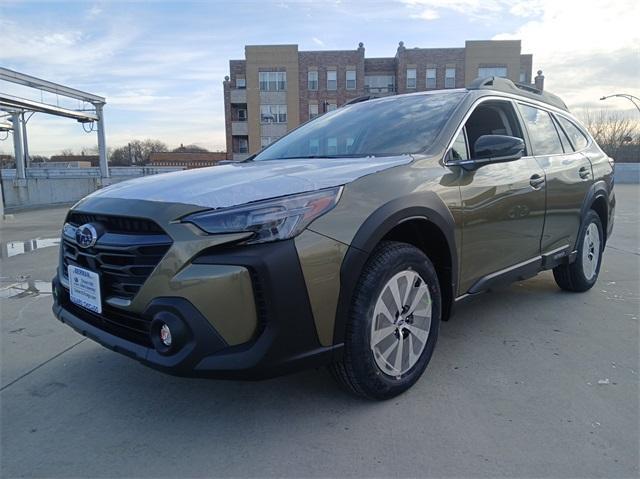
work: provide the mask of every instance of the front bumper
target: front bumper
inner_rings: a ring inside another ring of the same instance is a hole
[[[260,379],[327,364],[341,354],[341,345],[325,347],[320,344],[311,309],[304,279],[293,240],[268,244],[227,248],[223,251],[202,255],[193,261],[193,265],[228,265],[241,266],[250,271],[259,324],[254,338],[242,344],[228,345],[212,324],[192,303],[182,297],[160,297],[152,299],[138,318],[152,323],[156,319],[169,315],[184,326],[184,333],[173,351],[163,352],[150,341],[146,344],[125,339],[111,320],[110,315],[120,314],[106,308],[102,315],[96,315],[80,308],[70,302],[67,291],[56,277],[53,281],[54,295],[53,312],[58,319],[83,334],[108,348],[131,357],[151,367],[174,375],[219,378]],[[118,327],[126,327],[126,318],[118,318]]]

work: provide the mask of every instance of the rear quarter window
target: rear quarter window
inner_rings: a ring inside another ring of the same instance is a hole
[[[581,150],[587,147],[588,143],[588,139],[584,133],[571,121],[559,115],[555,115],[561,126],[566,133],[570,140],[573,146],[576,151]]]

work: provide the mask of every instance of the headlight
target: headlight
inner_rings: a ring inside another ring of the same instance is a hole
[[[255,233],[246,243],[260,243],[286,239],[296,236],[301,232],[315,219],[331,210],[338,203],[343,187],[337,187],[308,193],[294,195],[246,204],[242,206],[202,212],[185,217],[182,221],[192,223],[202,230],[211,234],[249,232]]]

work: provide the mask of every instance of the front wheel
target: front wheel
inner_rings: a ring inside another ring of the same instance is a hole
[[[342,360],[332,365],[332,374],[350,392],[372,399],[388,399],[405,391],[417,381],[427,367],[436,344],[441,316],[441,292],[436,271],[428,257],[420,250],[408,244],[396,242],[384,242],[374,252],[365,266],[355,291],[346,331],[344,355]]]
[[[559,287],[564,290],[575,292],[583,292],[589,290],[596,282],[599,274],[604,246],[604,236],[603,229],[600,218],[595,211],[590,210],[587,214],[581,228],[578,238],[578,247],[576,260],[572,264],[560,265],[553,269],[554,278]]]

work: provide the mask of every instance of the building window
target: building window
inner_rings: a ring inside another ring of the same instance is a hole
[[[407,70],[406,85],[407,89],[415,89],[416,87],[417,72],[415,68],[409,68]]]
[[[245,109],[238,109],[237,111],[238,117],[238,121],[247,121],[247,110]]]
[[[287,123],[287,105],[260,105],[261,118],[261,123]]]
[[[429,89],[435,89],[436,87],[436,68],[427,68],[426,71],[426,88]]]
[[[365,91],[372,93],[390,93],[395,92],[395,75],[371,75],[369,76],[365,76]]]
[[[456,70],[455,68],[446,68],[445,73],[445,88],[455,88],[455,84]]]
[[[308,74],[308,90],[313,91],[319,90],[318,89],[318,72],[316,71],[309,71]]]
[[[327,139],[327,155],[337,155],[338,152],[337,147],[337,139],[336,137],[332,137]]]
[[[337,109],[337,104],[333,102],[328,102],[326,105],[326,111],[328,112],[333,111]]]
[[[347,137],[343,142],[341,139],[339,146],[339,153],[342,154],[346,154],[351,153],[352,148],[354,143],[354,138],[352,137]]]
[[[335,70],[328,70],[327,73],[327,90],[337,90],[337,71]]]
[[[354,70],[347,70],[346,73],[346,89],[349,90],[355,90],[356,88],[356,71]]]
[[[272,137],[266,136],[262,136],[261,139],[261,148],[263,149],[270,145],[273,141]]]
[[[238,141],[238,153],[248,153],[248,139],[246,138],[239,138]]]
[[[239,89],[245,89],[246,87],[246,79],[243,77],[237,77],[236,80],[236,88]]]
[[[318,116],[319,112],[318,108],[318,104],[317,103],[315,104],[309,104],[309,119],[312,119]]]
[[[286,72],[259,72],[259,83],[261,91],[286,91]]]
[[[482,67],[478,68],[478,78],[494,77],[493,76],[507,78],[507,66],[498,66],[496,67]]]
[[[521,70],[519,77],[519,82],[522,83],[526,83],[526,72],[522,71]]]
[[[317,155],[320,153],[319,140],[319,139],[315,138],[317,139],[310,139],[309,144],[309,154],[312,155]]]

